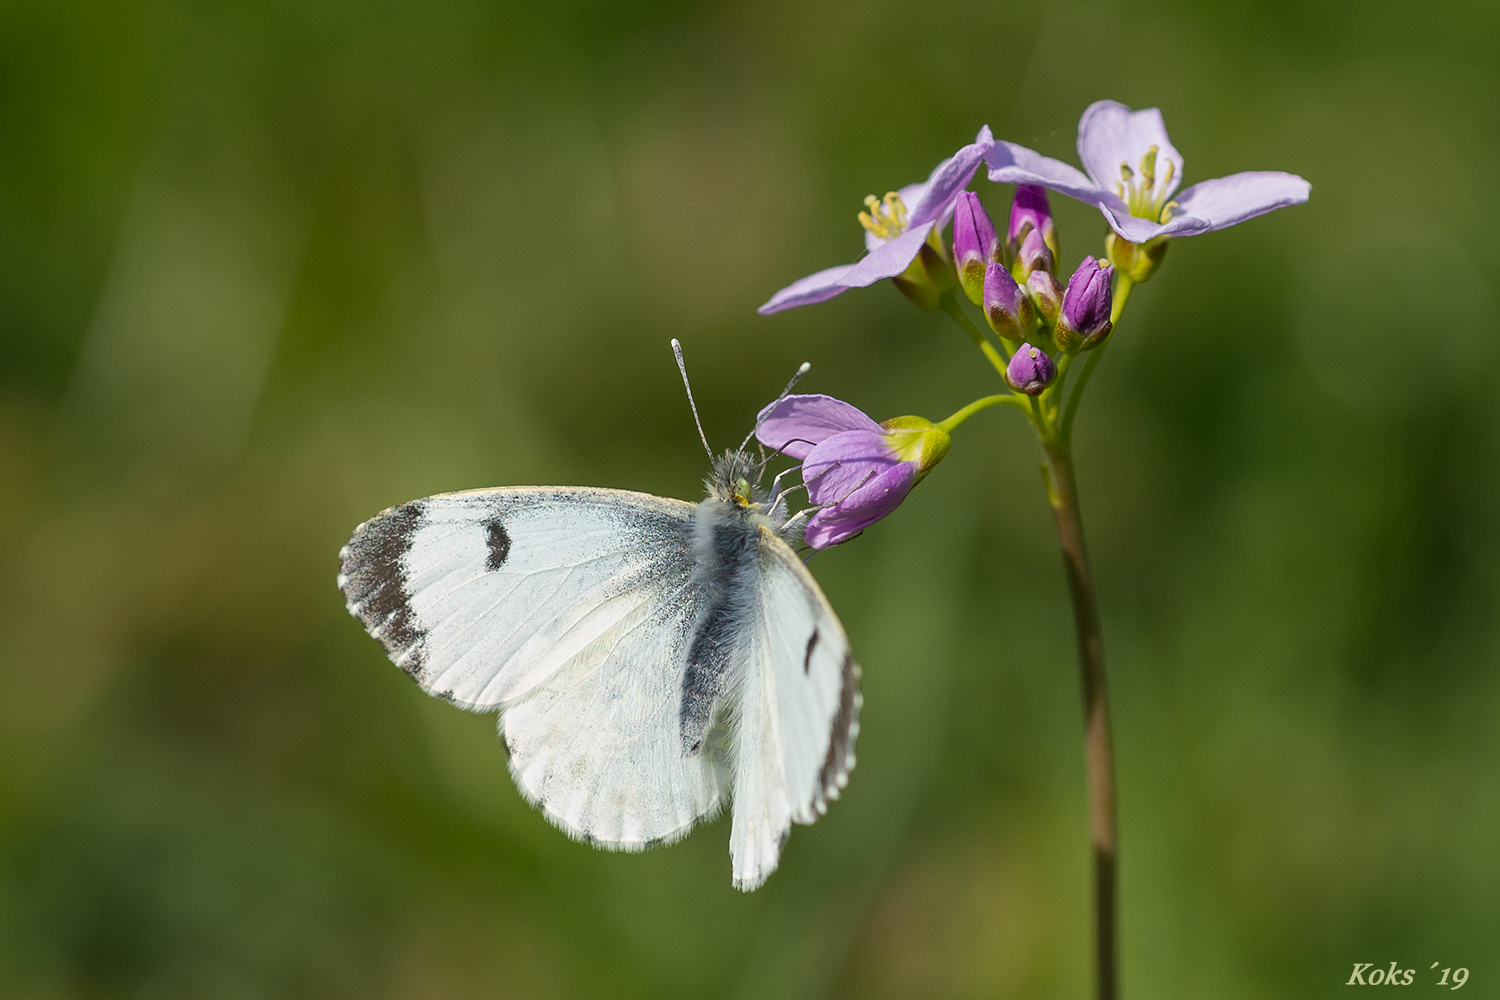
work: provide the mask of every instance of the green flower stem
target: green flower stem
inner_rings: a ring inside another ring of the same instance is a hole
[[[1058,437],[1065,441],[1070,441],[1073,422],[1084,391],[1093,373],[1109,344],[1107,340],[1090,351],[1058,423]]]
[[[1091,834],[1094,872],[1094,911],[1096,991],[1097,1000],[1118,1000],[1117,939],[1117,820],[1113,755],[1098,606],[1088,560],[1070,444],[1066,439],[1043,440],[1046,463],[1043,470],[1050,502],[1054,512],[1074,611],[1084,702],[1087,777],[1089,789]]]
[[[1041,395],[1044,417],[1050,427],[1056,424],[1061,406],[1061,402],[1069,371],[1076,355],[1065,354],[1057,361],[1057,374],[1054,383]]]
[[[1003,378],[1009,359],[1004,357],[988,340],[959,304],[955,293],[950,291],[941,297],[940,306],[964,330],[990,361]]]
[[[1096,1000],[1117,1000],[1119,993],[1118,954],[1118,839],[1114,764],[1101,631],[1096,593],[1089,564],[1071,450],[1071,434],[1079,403],[1090,379],[1108,344],[1108,340],[1091,351],[1059,418],[1038,424],[1045,458],[1044,477],[1057,528],[1074,612],[1084,705],[1086,758],[1094,875],[1094,911]],[[1135,283],[1128,277],[1120,274],[1114,292],[1110,321],[1117,323]],[[1064,358],[1058,381],[1059,393],[1071,358]]]
[[[1026,400],[1030,398],[1012,393],[1007,393],[984,397],[969,404],[934,426],[949,433],[973,415],[983,410],[999,405],[1010,405],[1024,409],[1027,405]]]
[[[1118,1000],[1118,845],[1115,776],[1102,639],[1097,598],[1089,564],[1071,449],[1071,434],[1081,398],[1108,345],[1109,340],[1090,351],[1065,403],[1062,398],[1074,355],[1066,355],[1059,361],[1056,381],[1041,398],[1012,393],[984,397],[959,410],[936,427],[948,432],[981,410],[1002,404],[1020,408],[1037,430],[1045,457],[1042,471],[1056,523],[1074,612],[1084,705],[1086,760],[1094,873],[1094,909],[1096,1000]],[[1002,356],[967,315],[952,292],[942,295],[941,308],[965,330],[1004,378],[1007,359]],[[1116,325],[1136,282],[1120,273],[1114,289],[1110,323]]]
[[[1042,471],[1056,523],[1073,607],[1084,700],[1086,760],[1094,873],[1094,908],[1096,1000],[1119,1000],[1117,896],[1118,840],[1114,765],[1101,630],[1097,599],[1088,559],[1071,450],[1071,434],[1081,398],[1108,345],[1109,340],[1090,351],[1065,403],[1062,396],[1075,355],[1061,357],[1055,382],[1040,398],[1011,393],[982,397],[935,426],[949,432],[978,411],[1002,404],[1020,408],[1037,430],[1045,457]],[[942,296],[941,307],[965,330],[1004,378],[1006,361],[965,313],[952,291]],[[1136,282],[1122,273],[1116,279],[1110,321],[1116,325]]]
[[[1068,400],[1058,427],[1058,437],[1065,442],[1070,442],[1073,422],[1084,391],[1091,377],[1110,341],[1106,338],[1105,342],[1092,350]],[[1120,274],[1114,292],[1111,314],[1111,324],[1116,324],[1129,298],[1135,284],[1128,276]]]
[[[1111,324],[1117,324],[1136,282],[1128,276],[1121,274],[1118,278],[1113,294],[1111,313]]]

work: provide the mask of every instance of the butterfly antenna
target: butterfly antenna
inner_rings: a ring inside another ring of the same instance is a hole
[[[739,447],[742,451],[759,429],[765,418],[774,413],[776,406],[789,395],[798,382],[810,371],[810,362],[803,362],[784,389],[772,404],[763,411],[765,416],[757,419],[755,425]]]
[[[767,454],[763,445],[761,445],[762,458],[758,467],[763,471],[770,461],[786,453],[786,448],[793,443],[799,443],[806,444],[811,448],[816,446],[816,442],[800,438],[791,438]]]
[[[671,344],[686,391],[700,439],[710,460],[714,460],[714,455],[708,443],[699,418],[686,371],[680,342],[674,337]]]

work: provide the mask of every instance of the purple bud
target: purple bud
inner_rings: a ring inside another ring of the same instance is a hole
[[[1023,244],[1028,230],[1038,232],[1055,260],[1059,255],[1058,241],[1049,202],[1044,188],[1033,185],[1019,185],[1016,189],[1012,204],[1007,241],[1010,252],[1014,255]]]
[[[1015,389],[1028,395],[1038,395],[1055,379],[1057,372],[1055,364],[1046,352],[1028,343],[1023,343],[1011,359],[1006,372],[1006,381]]]
[[[1001,337],[1010,340],[1021,340],[1029,331],[1035,321],[1031,303],[1003,264],[992,261],[986,267],[983,290],[983,309],[989,326]]]
[[[1050,272],[1054,270],[1054,257],[1042,236],[1036,229],[1030,229],[1026,234],[1021,244],[1018,257],[1019,273],[1023,278],[1038,270]]]
[[[954,241],[954,256],[959,277],[967,296],[976,304],[982,303],[986,264],[999,257],[999,240],[992,223],[978,197],[973,192],[965,191],[960,194],[956,203],[953,223]]]
[[[1064,289],[1053,274],[1045,270],[1035,270],[1030,273],[1027,279],[1027,289],[1037,312],[1049,326],[1056,324],[1062,305]]]
[[[1069,352],[1090,348],[1103,340],[1112,328],[1111,320],[1113,267],[1101,264],[1091,256],[1086,257],[1070,279],[1064,297],[1055,332],[1059,345]]]

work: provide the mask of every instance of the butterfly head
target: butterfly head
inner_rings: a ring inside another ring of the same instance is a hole
[[[705,482],[707,495],[744,508],[756,508],[764,505],[769,496],[760,488],[761,464],[743,451],[727,451],[714,461],[713,473]]]

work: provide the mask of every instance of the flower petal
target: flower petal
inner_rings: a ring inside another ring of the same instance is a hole
[[[1187,189],[1176,199],[1183,215],[1196,217],[1207,221],[1209,230],[1222,229],[1278,208],[1306,202],[1310,195],[1310,183],[1297,175],[1276,171],[1244,172],[1202,182]]]
[[[940,163],[932,172],[914,201],[907,201],[910,208],[909,225],[913,227],[935,221],[941,224],[950,216],[958,194],[967,187],[977,169],[995,142],[987,124],[980,129],[973,143],[968,144]]]
[[[908,226],[913,228],[935,220],[940,228],[950,219],[958,196],[967,186],[994,141],[988,126],[982,126],[973,143],[963,147],[953,155],[940,162],[925,181],[906,185],[897,191],[908,210]],[[872,251],[887,242],[867,230],[865,234],[866,248]]]
[[[911,229],[895,238],[880,244],[847,271],[837,282],[844,287],[865,287],[880,280],[901,274],[916,257],[934,224],[930,222]]]
[[[1180,183],[1184,167],[1183,158],[1171,144],[1159,109],[1153,108],[1137,112],[1122,104],[1112,101],[1099,101],[1087,108],[1079,121],[1078,150],[1081,162],[1098,186],[1114,193],[1121,180],[1121,163],[1127,164],[1132,171],[1139,171],[1142,159],[1153,145],[1158,148],[1155,171],[1154,199],[1164,200]],[[1170,174],[1165,165],[1172,162]]]
[[[824,549],[848,539],[893,512],[910,492],[915,481],[915,463],[904,462],[886,470],[850,496],[844,503],[820,511],[812,516],[804,533],[804,540],[815,549]]]
[[[1118,213],[1101,204],[1101,210],[1112,229],[1131,243],[1143,243],[1158,236],[1188,236],[1208,231],[1211,227],[1207,221],[1197,217],[1188,215],[1177,216],[1164,224],[1133,216],[1123,212]]]
[[[766,446],[783,452],[799,460],[806,459],[816,444],[841,432],[853,431],[880,432],[880,425],[851,404],[823,394],[800,394],[788,396],[764,408],[758,416],[756,436]]]
[[[774,294],[768,301],[757,309],[758,314],[768,315],[791,308],[825,301],[842,293],[850,287],[839,282],[855,265],[845,264],[822,270],[797,281]]]
[[[990,180],[999,183],[1026,184],[1042,186],[1089,204],[1105,203],[1118,206],[1119,211],[1129,213],[1123,201],[1110,190],[1099,187],[1087,175],[1070,165],[1014,143],[1002,140],[995,143],[987,158]]]
[[[822,505],[838,503],[859,490],[872,472],[878,475],[893,465],[900,464],[882,428],[876,425],[872,428],[848,430],[826,437],[807,453],[803,461],[802,475],[811,503]]]

